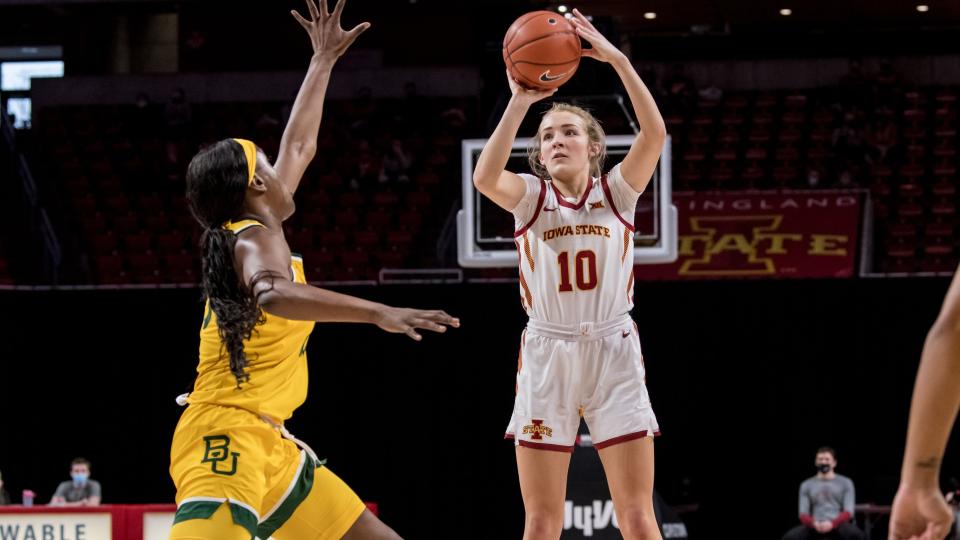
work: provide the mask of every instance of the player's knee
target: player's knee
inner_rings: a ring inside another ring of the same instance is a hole
[[[648,540],[660,538],[659,532],[654,513],[639,507],[629,507],[622,510],[618,515],[618,520],[621,533],[625,540]]]
[[[531,540],[554,540],[559,538],[563,525],[563,513],[544,509],[527,511],[525,521],[525,531],[524,538]]]

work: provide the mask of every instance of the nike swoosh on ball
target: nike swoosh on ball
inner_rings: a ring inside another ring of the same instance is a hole
[[[550,70],[547,70],[540,75],[539,79],[544,82],[549,82],[553,81],[558,80],[566,76],[570,72],[566,72],[559,75],[553,76],[549,76]]]

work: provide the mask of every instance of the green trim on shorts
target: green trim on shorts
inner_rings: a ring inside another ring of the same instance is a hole
[[[257,517],[249,510],[239,505],[233,504],[228,501],[190,501],[179,506],[176,511],[174,520],[174,524],[193,519],[210,519],[224,502],[228,502],[231,514],[234,524],[241,526],[249,532],[252,540],[257,535]]]
[[[238,505],[230,504],[230,508],[234,523],[243,527],[251,534],[251,538],[255,537],[257,532],[258,520],[257,516],[249,510]]]
[[[256,531],[256,537],[263,539],[270,538],[293,514],[297,508],[308,496],[313,486],[315,471],[318,464],[308,455],[304,455],[304,465],[290,493],[271,516],[259,525]]]

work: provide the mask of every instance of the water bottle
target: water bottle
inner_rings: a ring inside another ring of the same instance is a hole
[[[25,489],[22,493],[22,505],[25,507],[32,507],[35,495],[35,493],[29,489]]]

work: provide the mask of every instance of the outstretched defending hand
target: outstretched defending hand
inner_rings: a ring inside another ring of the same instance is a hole
[[[305,0],[311,17],[309,21],[305,19],[295,10],[291,10],[291,14],[309,34],[315,55],[324,56],[331,60],[335,60],[340,57],[362,32],[370,27],[370,23],[364,22],[359,24],[349,31],[344,31],[340,25],[340,19],[346,0],[339,0],[332,13],[328,11],[327,0],[320,0],[319,10],[314,0]]]
[[[937,488],[921,489],[914,489],[901,486],[895,497],[890,518],[889,533],[889,540],[941,540],[947,535],[953,522],[953,513]]]
[[[435,310],[421,310],[405,308],[386,307],[379,315],[376,324],[382,329],[391,333],[404,333],[416,341],[420,341],[422,337],[415,329],[425,329],[440,333],[446,332],[448,326],[459,327],[460,323],[458,318],[453,317],[443,311]]]

